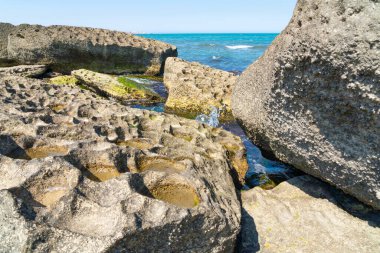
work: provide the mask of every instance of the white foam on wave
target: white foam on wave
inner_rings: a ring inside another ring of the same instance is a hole
[[[239,49],[243,49],[252,48],[255,46],[245,45],[235,45],[233,46],[225,46],[228,48],[234,50]]]
[[[214,60],[218,60],[222,57],[220,56],[212,56],[212,59]]]

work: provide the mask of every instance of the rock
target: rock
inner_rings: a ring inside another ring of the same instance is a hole
[[[200,114],[208,114],[213,106],[222,109],[221,116],[221,120],[233,120],[230,105],[230,99],[233,87],[237,77],[230,73],[225,71],[219,70],[194,62],[188,62],[178,58],[169,57],[166,61],[164,75],[164,83],[168,90],[169,96],[165,105],[165,110],[181,115],[194,118]]]
[[[170,56],[177,56],[177,50],[174,46],[161,42],[136,36],[128,33],[100,29],[64,26],[52,26],[46,27],[38,25],[25,25],[15,26],[5,23],[0,23],[0,65],[19,64],[43,64],[48,65],[54,71],[68,74],[73,70],[83,68],[89,69],[95,71],[114,74],[135,72],[153,75],[162,74],[164,66],[165,59]]]
[[[232,103],[233,113],[255,143],[265,150],[275,154],[277,158],[327,182],[332,184],[375,208],[380,209],[380,144],[379,110],[380,102],[380,44],[378,39],[380,34],[380,2],[367,0],[361,1],[306,1],[298,1],[294,15],[286,29],[277,37],[262,57],[248,68],[239,78],[233,92]]]
[[[5,23],[0,23],[0,57],[1,61],[5,64],[7,63],[7,54],[8,38],[7,34],[11,33],[13,30],[15,26],[11,25],[13,24]]]
[[[2,240],[0,252],[229,252],[233,252],[240,227],[241,210],[235,186],[240,183],[233,179],[242,178],[246,171],[241,171],[231,157],[233,152],[245,159],[242,154],[243,144],[239,138],[224,130],[200,124],[193,120],[184,119],[176,116],[130,108],[77,87],[49,84],[41,80],[11,76],[0,77],[0,236]]]
[[[127,104],[134,103],[154,103],[161,102],[162,98],[156,93],[143,85],[133,81],[125,77],[115,77],[105,74],[98,73],[87,70],[82,69],[78,70],[72,71],[72,75],[85,85],[104,96],[111,97],[115,98]]]
[[[328,185],[310,176],[301,176],[282,183],[272,190],[264,190],[259,187],[242,192],[243,209],[241,242],[239,252],[343,252],[380,252],[380,211],[375,211]],[[341,209],[342,204],[349,209]]]
[[[0,67],[0,75],[13,75],[25,77],[37,77],[42,75],[47,71],[47,67],[44,65],[19,65],[21,66],[7,67]]]
[[[63,76],[58,76],[50,78],[48,81],[49,83],[59,85],[67,85],[74,86],[78,84],[79,84],[79,80],[75,77],[71,75],[61,75]]]

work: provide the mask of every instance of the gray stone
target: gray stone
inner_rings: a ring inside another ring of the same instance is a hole
[[[0,23],[0,65],[39,64],[49,65],[51,69],[58,72],[67,73],[76,69],[84,68],[100,72],[111,73],[119,73],[138,72],[153,75],[159,74],[163,72],[165,59],[170,56],[177,56],[177,50],[174,46],[161,42],[136,36],[128,33],[100,29],[65,26],[52,26],[46,27],[38,25],[25,25],[15,26],[5,23]]]
[[[5,252],[233,252],[240,229],[241,210],[235,186],[246,173],[236,166],[236,159],[245,160],[245,155],[240,155],[244,147],[239,138],[224,130],[203,125],[195,121],[149,111],[133,109],[73,86],[47,84],[41,80],[11,76],[0,77],[0,235],[2,239],[0,251]],[[235,149],[238,157],[230,157]]]
[[[25,77],[36,77],[40,76],[46,72],[48,68],[44,65],[18,65],[20,66],[8,67],[0,67],[0,75],[13,75]]]
[[[169,95],[165,105],[166,110],[183,116],[194,117],[200,114],[208,114],[212,106],[221,109],[221,120],[232,120],[231,103],[231,97],[232,89],[238,77],[231,73],[206,66],[196,62],[188,62],[178,58],[171,57],[166,60],[164,75],[164,83],[168,90]]]
[[[233,113],[255,143],[267,151],[272,152],[281,160],[295,167],[334,185],[375,208],[380,209],[380,89],[380,1],[365,0],[323,1],[302,0],[298,2],[289,25],[275,40],[262,57],[249,67],[239,78],[233,92],[232,105]]]
[[[242,192],[243,209],[241,242],[238,251],[242,253],[263,252],[308,252],[312,253],[327,252],[345,252],[349,253],[362,252],[380,252],[380,212],[374,210],[327,184],[309,176],[301,176],[282,183],[272,190],[264,190],[259,187]]]

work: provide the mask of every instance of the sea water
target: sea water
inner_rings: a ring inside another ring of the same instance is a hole
[[[166,42],[177,46],[179,57],[188,61],[195,61],[219,69],[232,72],[239,74],[262,55],[266,49],[278,34],[144,34],[139,36],[141,36]],[[280,162],[267,159],[262,156],[260,149],[251,142],[236,122],[232,122],[219,124],[218,118],[219,114],[215,107],[209,115],[200,115],[196,118],[199,122],[207,124],[215,127],[219,126],[233,133],[241,138],[247,150],[247,159],[249,167],[246,177],[247,187],[253,187],[259,185],[265,185],[269,188],[282,181],[295,176],[300,175],[300,173],[289,166]],[[164,97],[168,96],[162,83],[155,81],[133,79],[136,81],[143,83],[151,88]],[[146,106],[136,105],[135,108],[139,108],[162,112],[164,111],[164,104],[161,103],[153,106]]]
[[[195,61],[219,69],[235,72],[241,72],[246,68],[254,61],[260,57],[278,34],[264,34],[258,33],[260,34],[142,34],[141,36],[166,42],[173,45],[177,46],[178,52],[178,56],[183,59],[189,61]]]

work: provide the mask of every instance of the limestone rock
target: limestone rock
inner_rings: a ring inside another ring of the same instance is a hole
[[[161,42],[136,36],[128,33],[100,29],[65,26],[52,26],[46,27],[38,25],[25,25],[15,26],[5,23],[0,23],[0,65],[19,64],[46,64],[54,71],[64,73],[68,73],[73,70],[83,68],[101,72],[117,74],[135,72],[144,73],[155,75],[162,73],[164,66],[165,59],[170,56],[177,56],[177,51],[174,46]]]
[[[13,75],[25,77],[36,77],[40,76],[46,72],[48,68],[44,65],[19,65],[21,66],[7,67],[0,67],[0,75]]]
[[[102,95],[115,98],[125,103],[156,103],[162,101],[162,98],[156,93],[143,85],[133,81],[125,77],[115,77],[105,74],[103,74],[83,69],[72,71],[72,75],[76,78],[83,84],[94,90]]]
[[[233,92],[232,105],[234,114],[256,144],[266,150],[272,152],[281,160],[334,185],[375,208],[380,209],[380,129],[379,125],[380,103],[380,1],[365,0],[361,1],[347,0],[341,1],[305,0],[298,2],[289,25],[275,40],[262,57],[248,68],[239,78]]]
[[[233,252],[237,235],[240,229],[241,209],[233,179],[238,172],[230,156],[230,150],[240,154],[243,145],[240,139],[226,131],[200,124],[195,121],[149,111],[133,109],[76,87],[49,84],[41,80],[11,76],[0,77],[0,236],[2,240],[0,252],[222,252]]]
[[[169,96],[165,105],[165,109],[180,115],[194,117],[200,114],[209,114],[211,106],[222,109],[221,118],[223,120],[232,119],[231,107],[230,103],[232,90],[237,77],[233,74],[225,71],[219,70],[194,62],[188,62],[178,58],[169,57],[166,61],[164,75],[164,83],[168,90]]]
[[[309,176],[301,176],[282,183],[272,190],[264,190],[259,187],[242,192],[243,209],[242,224],[242,239],[239,251],[243,253],[262,252],[347,252],[380,252],[380,213],[364,205],[327,184]],[[342,209],[343,205],[347,210]]]

